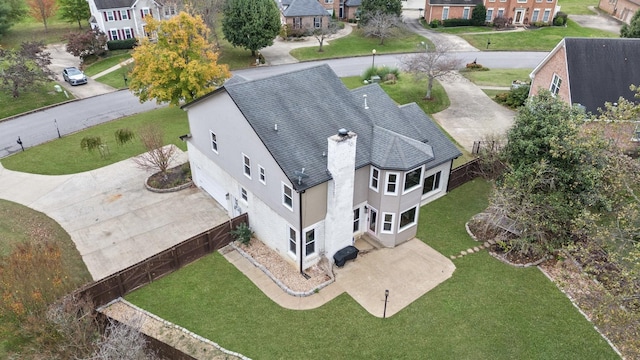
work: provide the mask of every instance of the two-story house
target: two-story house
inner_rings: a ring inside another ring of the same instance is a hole
[[[87,0],[91,11],[90,25],[94,28],[98,28],[106,34],[110,40],[121,40],[140,37],[149,35],[145,30],[146,21],[145,17],[150,16],[156,19],[167,19],[176,15],[178,10],[174,2],[165,4],[156,0]]]
[[[330,15],[320,3],[316,0],[278,0],[277,4],[280,10],[282,24],[288,24],[293,30],[306,29],[314,29],[327,28],[330,21]]]
[[[557,4],[557,0],[426,0],[424,14],[424,19],[428,22],[435,20],[443,20],[457,18],[466,19],[470,19],[472,12],[476,5],[483,4],[486,8],[486,22],[493,22],[495,18],[500,17],[508,19],[509,23],[516,25],[526,25],[531,23],[540,22],[548,23],[552,21],[555,15],[559,10]]]
[[[599,0],[598,7],[600,10],[604,11],[617,19],[628,24],[630,24],[632,18],[635,13],[640,10],[640,0]]]
[[[331,260],[336,251],[353,244],[355,238],[365,233],[385,247],[393,247],[413,238],[416,234],[420,206],[445,195],[453,159],[460,155],[459,150],[416,103],[398,106],[376,83],[349,91],[328,65],[323,65],[249,82],[239,77],[231,78],[224,86],[182,107],[187,111],[191,134],[187,142],[194,182],[219,202],[233,216],[248,211],[251,225],[258,238],[303,270],[316,263],[323,255]]]

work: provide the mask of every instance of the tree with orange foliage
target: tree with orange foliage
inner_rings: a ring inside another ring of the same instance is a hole
[[[45,28],[45,32],[48,31],[48,27],[47,23],[48,19],[54,16],[57,10],[57,4],[56,0],[28,0],[27,3],[29,10],[30,15],[37,20],[43,23]]]
[[[130,77],[130,89],[142,102],[154,99],[159,103],[167,102],[171,105],[178,105],[182,102],[189,102],[212,91],[223,83],[230,75],[227,65],[218,63],[218,54],[207,40],[209,31],[200,17],[193,17],[182,11],[180,14],[168,20],[161,21],[150,18],[145,18],[147,32],[157,37],[156,41],[142,39],[141,44],[136,47],[132,55],[134,62],[134,67]]]

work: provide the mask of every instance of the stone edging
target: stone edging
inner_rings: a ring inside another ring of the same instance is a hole
[[[321,284],[313,290],[305,292],[294,291],[289,288],[272,274],[268,269],[261,264],[256,261],[248,254],[238,247],[233,243],[228,244],[239,253],[262,271],[283,290],[283,291],[292,296],[301,297],[307,297],[315,294],[315,293],[329,285],[335,281],[335,278],[333,277],[329,280]]]
[[[166,189],[162,189],[151,187],[148,183],[149,178],[154,175],[152,175],[147,178],[144,183],[146,189],[152,192],[159,193],[167,193],[179,191],[190,187],[194,184],[192,180],[186,183],[172,188]]]
[[[197,340],[208,344],[216,348],[222,352],[229,355],[235,356],[244,360],[251,360],[251,359],[239,353],[228,350],[222,347],[218,344],[210,340],[192,332],[184,328],[159,317],[156,315],[136,306],[133,304],[120,297],[104,305],[97,309],[98,311],[111,305],[117,302],[121,302],[137,311],[158,321],[168,327],[172,327],[193,338]]]
[[[499,255],[494,252],[489,251],[489,254],[500,261],[506,264],[516,267],[527,268],[525,267],[537,266],[549,259],[546,256],[536,261],[529,263],[523,264],[513,263],[509,261],[503,257]]]
[[[465,226],[466,231],[471,238],[475,241],[479,241],[476,236],[472,233],[469,227],[469,222],[467,222],[466,221]]]

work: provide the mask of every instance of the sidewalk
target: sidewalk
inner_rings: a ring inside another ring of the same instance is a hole
[[[134,62],[133,58],[130,58],[126,60],[95,75],[90,78],[92,79],[96,79],[108,74],[114,71],[116,71],[125,66]]]

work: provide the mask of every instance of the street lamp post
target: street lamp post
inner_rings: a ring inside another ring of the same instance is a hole
[[[383,318],[386,318],[386,311],[388,298],[389,294],[389,290],[385,290],[385,301],[383,313]]]
[[[373,49],[372,52],[372,68],[375,68],[375,61],[376,49]]]

